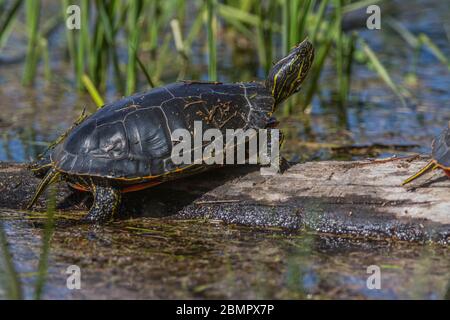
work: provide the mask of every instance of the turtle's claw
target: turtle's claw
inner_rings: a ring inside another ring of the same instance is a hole
[[[284,173],[286,171],[291,167],[292,167],[292,164],[287,160],[283,157],[281,157],[280,160],[280,173]]]

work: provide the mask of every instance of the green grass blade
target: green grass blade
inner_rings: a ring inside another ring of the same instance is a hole
[[[310,83],[307,90],[305,97],[305,101],[303,105],[304,111],[311,103],[315,94],[317,93],[319,86],[319,82],[322,71],[325,64],[326,59],[328,56],[331,48],[332,42],[331,36],[322,46],[318,51],[317,56],[315,59],[315,65],[311,73],[311,78],[307,81]]]
[[[77,64],[77,56],[76,52],[75,35],[74,30],[71,30],[65,27],[64,28],[66,31],[67,47],[69,55],[70,62],[72,63],[74,69],[76,85],[79,90],[81,89],[81,78],[82,74],[79,74]],[[67,14],[66,9],[70,6],[70,2],[68,0],[64,0],[62,3],[63,16],[65,20],[67,18]]]
[[[148,35],[150,43],[150,52],[152,55],[156,52],[158,45],[158,36],[159,24],[158,22],[160,18],[159,9],[160,2],[158,1],[150,1],[148,4],[149,26],[148,31]],[[200,15],[196,18],[196,22],[199,19],[201,24],[201,15]]]
[[[257,27],[261,22],[260,18],[256,15],[254,14],[238,8],[233,7],[229,5],[218,3],[217,4],[217,13],[221,16],[226,19],[231,19],[239,21],[242,23],[244,23]]]
[[[97,108],[101,108],[105,103],[100,94],[94,85],[91,79],[85,74],[82,77],[82,81],[86,89],[90,95],[97,107]]]
[[[371,5],[374,5],[383,1],[385,0],[362,0],[356,2],[345,5],[342,9],[343,14],[344,14],[367,7]]]
[[[127,18],[128,32],[128,55],[126,87],[126,95],[129,95],[136,91],[137,83],[137,65],[136,56],[139,48],[140,28],[139,18],[141,9],[142,1],[135,0],[135,1],[130,2],[128,12]]]
[[[344,41],[342,27],[342,0],[335,0],[336,5],[335,12],[335,22],[336,40],[335,38],[336,46],[336,65],[337,83],[339,95],[339,101],[342,106],[345,102],[345,94],[344,90],[345,86],[344,71]]]
[[[144,74],[146,78],[147,82],[152,89],[153,87],[154,89],[155,85],[147,69],[139,57],[137,53],[136,54],[135,58],[141,70]]]
[[[260,20],[257,30],[257,39],[259,59],[260,63],[263,67],[266,75],[268,73],[272,65],[272,54],[273,30],[269,26],[270,21],[274,18],[274,12],[276,8],[274,2],[270,2],[266,7],[264,3],[260,2],[257,9],[259,14]],[[248,38],[252,40],[254,36],[253,33],[249,30],[250,34]]]
[[[18,300],[23,299],[23,295],[20,278],[14,266],[13,257],[10,252],[8,247],[6,233],[4,229],[3,225],[0,221],[0,242],[1,260],[0,267],[3,267],[1,271],[2,279],[5,283],[7,288],[7,297],[12,300]]]
[[[308,19],[311,15],[312,1],[310,0],[304,0],[303,3],[299,17],[297,19],[297,25],[295,26],[297,35],[291,45],[296,45],[306,37],[305,33],[306,25]]]
[[[112,7],[114,8],[107,7],[106,3],[100,0],[99,5],[99,13],[103,27],[105,31],[105,38],[107,42],[108,51],[112,60],[116,89],[124,95],[125,91],[123,85],[123,79],[120,68],[119,59],[117,54],[116,45],[116,40],[117,30],[113,20],[115,15],[110,13],[112,11],[121,9],[118,7]],[[121,2],[115,2],[114,4],[119,5],[117,4]]]
[[[210,81],[217,81],[217,60],[215,34],[216,23],[215,10],[215,0],[206,0],[207,22],[208,59],[208,75]]]
[[[36,72],[38,59],[38,49],[39,29],[38,31],[41,6],[41,2],[33,0],[26,0],[26,18],[27,26],[28,44],[25,65],[23,80],[23,85],[31,85],[34,80]]]
[[[425,34],[421,33],[419,36],[420,42],[427,47],[429,51],[443,64],[450,70],[450,64],[448,59],[445,55],[433,41]]]
[[[315,23],[313,27],[312,26],[311,40],[313,44],[316,42],[324,16],[326,8],[327,8],[329,1],[330,0],[322,0],[319,7],[317,14],[315,16]]]
[[[389,74],[387,70],[382,64],[377,56],[373,50],[361,39],[362,48],[367,57],[372,64],[375,70],[380,77],[385,83],[397,96],[400,100],[405,107],[406,103],[405,100],[399,88],[394,82]]]
[[[387,20],[387,24],[403,38],[411,47],[416,48],[420,46],[420,40],[413,34],[400,22],[394,19],[390,18],[388,19]]]
[[[289,0],[283,0],[282,7],[282,51],[283,55],[286,55],[289,51],[290,47],[289,38],[290,40],[289,34],[290,36],[290,25],[289,4]]]
[[[23,0],[16,0],[8,11],[6,11],[1,15],[0,20],[2,23],[0,26],[0,51],[6,43],[18,12],[23,2]]]
[[[46,81],[50,81],[51,77],[50,58],[50,54],[47,39],[41,37],[39,40],[39,48],[41,52],[42,58],[43,56],[44,66],[44,77]]]
[[[348,43],[346,49],[345,71],[345,80],[343,89],[343,93],[346,100],[349,96],[351,83],[352,75],[352,69],[354,62],[354,58],[356,46],[356,42],[358,38],[357,33],[355,32],[354,31],[348,39]]]
[[[50,191],[49,200],[47,204],[47,218],[44,229],[44,233],[42,239],[41,253],[39,258],[38,269],[38,273],[35,285],[34,300],[41,300],[43,292],[48,273],[48,259],[50,251],[51,244],[51,240],[54,230],[54,216],[56,209],[56,191],[55,186],[51,186]]]
[[[158,51],[158,62],[155,66],[152,79],[155,84],[158,84],[162,81],[160,81],[163,71],[170,60],[170,55],[168,54],[169,50],[169,45],[171,41],[172,34],[168,32],[165,36],[162,44]]]

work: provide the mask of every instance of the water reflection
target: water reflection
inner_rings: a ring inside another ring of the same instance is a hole
[[[392,243],[375,241],[371,242],[322,236],[307,233],[291,234],[275,230],[267,231],[208,222],[147,219],[118,222],[103,228],[96,228],[78,225],[56,214],[56,226],[52,240],[52,250],[49,257],[48,272],[43,298],[196,298],[327,299],[331,298],[386,299],[443,299],[448,293],[450,262],[448,249],[443,247]],[[6,228],[15,266],[21,278],[22,289],[26,298],[33,298],[37,277],[37,272],[42,251],[42,237],[45,224],[45,214],[18,217],[17,213],[1,211],[1,216]],[[70,290],[66,288],[66,267],[73,264],[81,268],[83,277],[82,290]],[[381,290],[371,290],[365,285],[368,277],[367,268],[372,264],[381,268]]]

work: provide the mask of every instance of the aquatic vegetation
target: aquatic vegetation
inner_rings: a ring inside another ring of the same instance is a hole
[[[29,85],[33,82],[35,77],[38,60],[38,49],[39,27],[39,21],[41,6],[41,1],[26,0],[25,5],[26,3],[26,18],[27,28],[28,44],[23,81],[24,85]]]
[[[13,258],[8,246],[6,234],[2,223],[0,223],[0,275],[0,280],[3,288],[6,288],[6,297],[9,299],[13,299],[15,300],[22,299],[23,295],[21,286],[20,279],[16,270],[13,262]]]
[[[219,80],[217,69],[221,67],[217,52],[219,46],[225,41],[224,35],[236,41],[246,39],[259,57],[259,66],[263,73],[267,73],[273,61],[288,52],[291,47],[308,37],[318,49],[310,80],[305,86],[306,95],[293,99],[285,105],[284,115],[307,110],[316,96],[320,95],[321,89],[319,84],[324,68],[333,67],[336,75],[336,85],[331,99],[344,107],[351,91],[351,76],[354,63],[366,63],[402,101],[409,93],[394,82],[375,51],[355,31],[343,29],[343,22],[347,14],[381,1],[321,0],[225,1],[207,0],[197,2],[186,0],[93,1],[81,0],[76,3],[80,9],[80,30],[66,28],[66,47],[73,70],[75,84],[78,89],[86,89],[92,96],[94,86],[100,93],[113,85],[116,92],[125,95],[133,94],[145,81],[151,88],[173,80],[173,72],[179,69],[178,78],[185,78],[187,68],[191,71],[196,55],[205,55],[207,63],[207,77],[211,80]],[[66,0],[61,3],[61,15],[56,15],[51,23],[42,23],[42,2],[27,0],[3,4],[4,12],[0,18],[0,50],[6,43],[12,27],[21,10],[25,10],[27,39],[28,43],[23,83],[29,86],[33,83],[40,61],[44,64],[46,79],[50,78],[52,71],[49,61],[48,37],[51,29],[63,28],[68,18],[75,13],[67,9],[73,4]],[[438,47],[425,35],[421,33],[415,41],[428,48],[442,63],[449,65],[448,60]],[[94,94],[93,99],[98,106],[100,95]],[[407,31],[397,28],[404,38]],[[207,50],[199,51],[197,45]]]
[[[208,76],[211,81],[217,81],[217,74],[216,39],[216,34],[215,30],[216,28],[215,5],[215,0],[206,0],[207,6],[206,5],[207,15],[207,32],[208,38],[207,36],[208,46]]]
[[[104,105],[105,104],[103,99],[94,84],[93,84],[91,79],[85,73],[82,77],[82,81],[86,89],[90,95],[94,102],[98,108]]]
[[[50,189],[50,194],[48,198],[46,219],[43,231],[41,250],[41,253],[39,258],[37,278],[35,284],[34,299],[39,300],[41,299],[44,292],[44,288],[46,281],[48,270],[48,262],[50,250],[50,245],[52,237],[54,230],[54,217],[56,210],[56,191],[54,187]]]
[[[22,275],[17,271],[14,261],[14,256],[8,242],[7,236],[2,218],[0,222],[0,282],[1,288],[5,290],[5,297],[0,296],[0,298],[5,298],[13,300],[20,300],[25,298],[24,292],[26,286],[21,279]],[[41,245],[41,253],[39,254],[38,269],[36,273],[36,278],[34,282],[34,286],[33,299],[40,300],[42,297],[47,279],[48,267],[48,262],[51,245],[51,241],[54,230],[54,219],[56,211],[56,193],[55,188],[52,188],[48,198],[48,208],[46,214],[39,214],[37,218],[41,220],[45,218],[42,232]],[[0,289],[0,294],[3,292]]]
[[[5,44],[10,34],[18,12],[22,4],[22,0],[16,0],[12,6],[8,8],[4,7],[6,6],[4,2],[0,2],[0,8],[3,13],[0,17],[0,51]]]

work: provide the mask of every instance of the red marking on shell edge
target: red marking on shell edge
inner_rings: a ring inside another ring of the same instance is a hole
[[[134,192],[142,190],[158,185],[162,183],[161,181],[152,181],[150,182],[144,183],[128,186],[121,189],[121,193],[125,193]],[[69,184],[75,189],[84,192],[90,192],[90,189],[87,188],[79,184],[71,184],[73,183]]]
[[[444,173],[450,178],[450,170],[447,170],[443,169]]]
[[[85,192],[89,192],[90,190],[87,188],[79,184],[77,184],[69,183],[71,187],[79,191]]]
[[[122,189],[121,192],[124,193],[133,192],[142,190],[158,185],[162,183],[161,181],[153,181],[151,182],[133,185]]]

